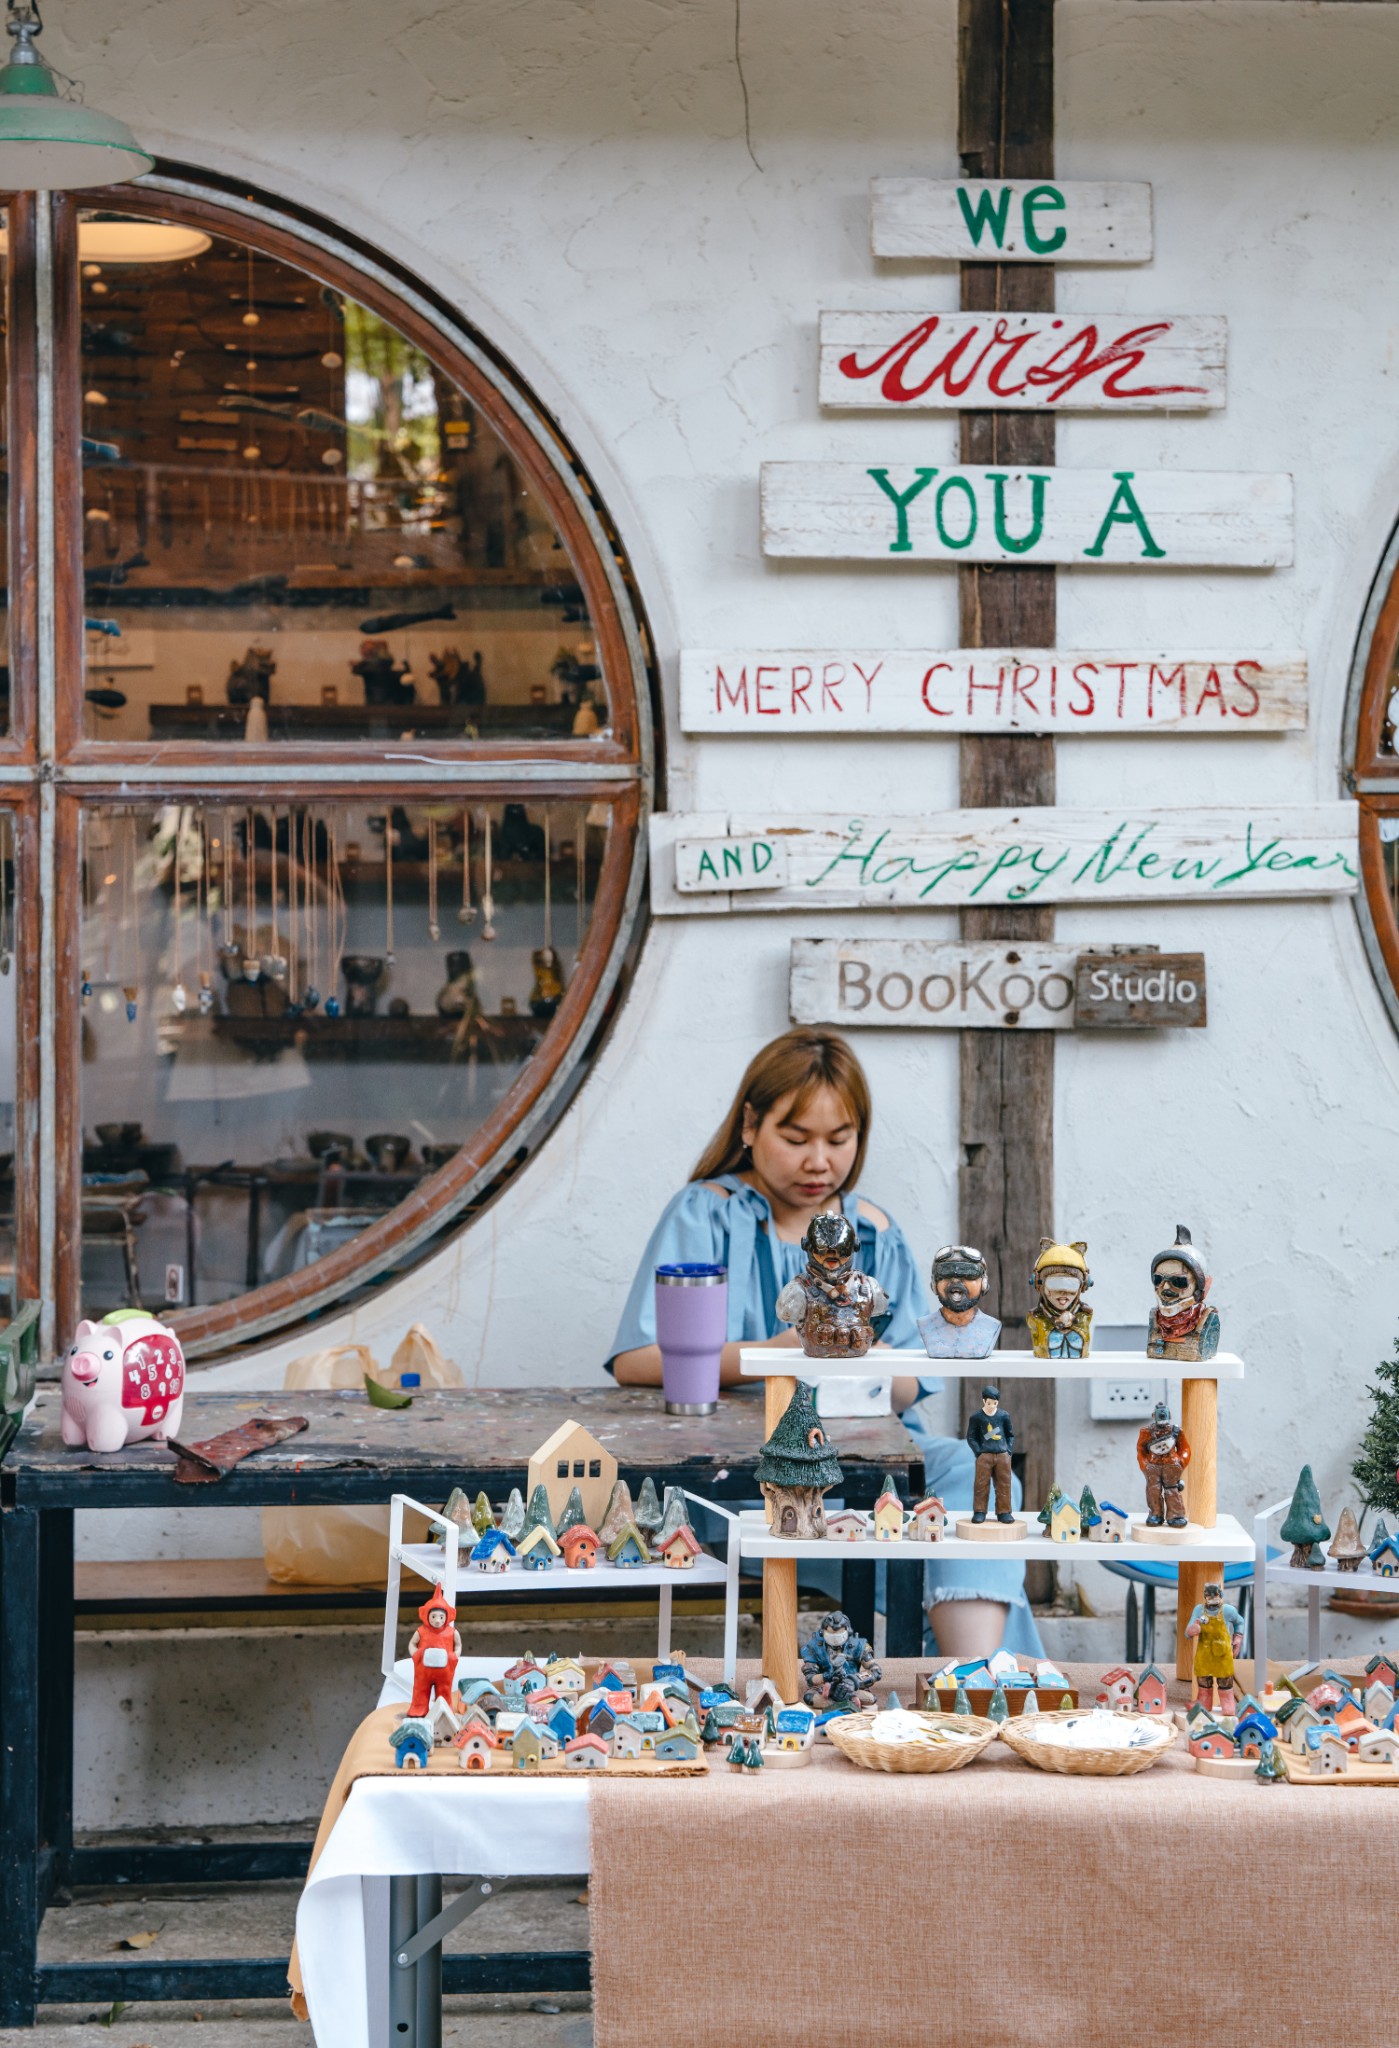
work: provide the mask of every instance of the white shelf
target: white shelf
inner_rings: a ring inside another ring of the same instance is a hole
[[[1027,1351],[999,1350],[981,1359],[933,1359],[922,1349],[879,1348],[857,1360],[808,1358],[798,1347],[744,1346],[740,1352],[740,1373],[749,1377],[791,1376],[812,1383],[833,1379],[869,1378],[873,1375],[1011,1381],[1016,1379],[1179,1378],[1238,1380],[1245,1376],[1245,1362],[1235,1354],[1221,1353],[1211,1360],[1196,1363],[1149,1357],[1145,1352],[1097,1350],[1080,1359],[1042,1359]]]
[[[1266,1573],[1268,1584],[1291,1584],[1319,1590],[1385,1590],[1399,1595],[1399,1577],[1384,1578],[1364,1562],[1356,1572],[1343,1572],[1329,1560],[1321,1570],[1296,1567],[1281,1559],[1267,1561]]]
[[[1153,1561],[1162,1563],[1250,1561],[1254,1555],[1254,1542],[1235,1517],[1220,1515],[1213,1530],[1197,1530],[1184,1543],[1159,1543],[1140,1538],[1135,1533],[1145,1519],[1141,1514],[1132,1516],[1133,1538],[1117,1543],[1058,1543],[1038,1534],[1011,1542],[960,1538],[950,1533],[957,1522],[970,1519],[970,1511],[950,1511],[944,1539],[935,1544],[907,1541],[880,1542],[871,1537],[853,1542],[832,1538],[815,1541],[772,1536],[761,1511],[748,1510],[739,1516],[739,1549],[743,1559],[810,1559],[817,1556],[839,1559],[882,1559],[892,1562],[944,1562],[1042,1559],[1063,1562]]]
[[[593,1568],[568,1569],[559,1558],[548,1571],[532,1570],[515,1561],[503,1572],[485,1573],[469,1565],[469,1554],[464,1550],[457,1565],[455,1594],[468,1598],[473,1585],[533,1594],[586,1595],[615,1598],[630,1588],[639,1590],[700,1584],[722,1585],[726,1578],[726,1565],[709,1555],[698,1555],[688,1571],[669,1567],[662,1562],[624,1568],[599,1559]],[[443,1547],[429,1543],[395,1545],[390,1554],[406,1568],[431,1585],[442,1583],[455,1604],[453,1588],[445,1585],[446,1566]]]

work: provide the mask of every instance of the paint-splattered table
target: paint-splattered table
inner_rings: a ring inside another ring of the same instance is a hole
[[[0,2026],[31,2026],[38,2003],[280,1996],[285,1982],[285,1958],[192,1962],[113,1959],[41,1966],[36,1961],[39,1923],[55,1892],[71,1884],[244,1882],[305,1875],[309,1842],[264,1843],[250,1850],[191,1843],[119,1851],[73,1846],[73,1516],[80,1509],[386,1504],[394,1491],[440,1500],[455,1485],[494,1496],[523,1481],[528,1455],[568,1414],[608,1444],[633,1488],[647,1475],[723,1501],[752,1500],[757,1493],[754,1470],[764,1433],[752,1395],[727,1397],[711,1418],[669,1418],[659,1391],[613,1387],[481,1389],[420,1394],[406,1411],[378,1410],[359,1393],[200,1394],[196,1376],[180,1429],[184,1442],[203,1442],[260,1414],[308,1416],[309,1430],[251,1458],[211,1486],[176,1485],[171,1453],[146,1442],[107,1457],[62,1447],[57,1389],[44,1388],[0,1467],[0,1870],[7,1910],[0,1920]],[[852,1505],[870,1507],[888,1470],[916,1493],[923,1471],[915,1446],[896,1419],[864,1417],[838,1424],[845,1497]],[[495,1971],[460,1957],[458,1988],[574,1989],[558,1958],[521,1957],[517,1981],[503,1988]],[[915,1656],[921,1647],[921,1604],[912,1574],[890,1575],[889,1653]],[[866,1633],[873,1614],[874,1567],[847,1568],[845,1601]]]

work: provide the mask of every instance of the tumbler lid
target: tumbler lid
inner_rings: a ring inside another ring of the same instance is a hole
[[[657,1286],[708,1286],[726,1282],[727,1270],[723,1265],[691,1262],[660,1265],[655,1270],[655,1278]]]

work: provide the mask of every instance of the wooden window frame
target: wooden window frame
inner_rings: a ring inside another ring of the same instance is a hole
[[[1364,945],[1382,998],[1394,1025],[1399,1031],[1399,920],[1395,892],[1386,873],[1386,844],[1392,860],[1399,859],[1399,842],[1382,839],[1384,820],[1399,820],[1399,755],[1381,751],[1384,720],[1391,691],[1388,679],[1399,664],[1399,523],[1391,535],[1371,589],[1352,665],[1343,734],[1346,785],[1358,800],[1360,884],[1356,905]]]
[[[258,193],[165,164],[138,186],[9,201],[12,731],[0,741],[0,805],[13,810],[23,892],[16,908],[16,959],[22,963],[16,1159],[19,1291],[46,1299],[46,1356],[79,1314],[81,1272],[80,831],[84,812],[179,802],[196,805],[553,801],[607,804],[611,820],[581,958],[549,1030],[500,1103],[450,1160],[379,1221],[305,1270],[224,1301],[171,1314],[189,1356],[210,1355],[287,1328],[421,1254],[549,1123],[553,1109],[606,1021],[643,909],[647,819],[652,801],[651,643],[635,586],[600,497],[559,427],[490,345],[422,284],[330,223]],[[276,743],[92,741],[84,735],[79,210],[95,205],[135,215],[175,218],[248,243],[367,305],[432,357],[500,437],[559,533],[586,602],[610,705],[607,733],[588,740]]]

